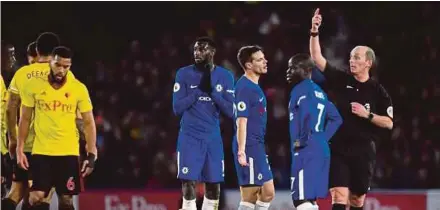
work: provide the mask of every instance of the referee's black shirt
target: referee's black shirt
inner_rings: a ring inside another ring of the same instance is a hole
[[[360,82],[355,79],[354,76],[348,73],[344,70],[338,68],[327,62],[326,66],[323,72],[327,82],[327,87],[335,93],[333,100],[340,113],[343,118],[343,123],[336,134],[332,139],[331,144],[332,152],[354,154],[365,151],[369,153],[374,151],[374,146],[373,142],[379,139],[385,128],[381,128],[369,121],[368,119],[362,118],[352,113],[351,108],[351,102],[357,102],[363,105],[368,111],[381,116],[387,116],[393,119],[393,113],[392,100],[383,86],[371,78],[365,82]]]

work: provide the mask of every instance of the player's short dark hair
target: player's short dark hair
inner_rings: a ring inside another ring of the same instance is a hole
[[[203,36],[205,37],[200,37],[196,39],[195,43],[198,42],[204,42],[209,43],[207,44],[215,49],[217,48],[217,46],[214,40],[211,38],[207,36]]]
[[[27,50],[27,56],[36,57],[37,57],[36,44],[35,40],[33,43],[32,41],[29,45],[28,43]]]
[[[315,64],[313,60],[311,58],[309,54],[304,53],[300,53],[291,57],[289,61],[290,61],[291,66],[289,66],[289,69],[302,71],[302,73],[304,76],[311,75],[312,70],[315,66]]]
[[[261,47],[257,45],[252,45],[248,46],[244,46],[240,48],[238,52],[237,57],[238,62],[243,69],[245,69],[245,63],[248,62],[252,62],[252,55],[257,52],[259,51],[263,51],[262,47]]]
[[[41,34],[40,34],[37,39],[36,42],[36,47],[38,54],[45,56],[47,56],[51,54],[54,48],[60,45],[60,41],[59,36],[52,32],[45,32]]]
[[[58,56],[64,58],[72,58],[73,54],[71,50],[68,48],[64,46],[58,46],[53,49],[52,53],[51,53],[53,57]]]

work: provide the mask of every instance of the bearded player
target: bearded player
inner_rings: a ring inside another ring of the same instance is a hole
[[[196,40],[194,47],[194,54],[195,64],[181,68],[177,72],[174,86],[173,101],[173,109],[175,114],[181,117],[180,128],[177,145],[177,163],[178,169],[177,176],[182,182],[182,188],[183,198],[182,209],[187,210],[196,210],[196,194],[195,189],[196,181],[205,183],[205,194],[202,209],[211,210],[218,208],[220,193],[220,183],[224,181],[224,169],[223,146],[221,135],[219,118],[221,112],[231,118],[233,114],[233,77],[229,70],[214,64],[214,57],[216,50],[216,46],[213,40],[207,37],[203,37]]]
[[[32,153],[32,165],[31,170],[33,177],[33,182],[29,198],[31,209],[41,209],[41,204],[53,186],[59,197],[66,201],[59,205],[59,209],[74,209],[72,196],[79,194],[82,189],[82,178],[90,174],[93,170],[95,161],[97,157],[96,138],[96,130],[91,101],[86,86],[74,78],[68,78],[67,74],[72,63],[72,52],[67,47],[58,47],[53,50],[50,65],[50,74],[45,78],[33,78],[21,92],[22,100],[22,112],[19,125],[19,138],[17,146],[17,161],[23,169],[28,170],[29,162],[23,151],[25,140],[29,132],[32,114],[35,113],[34,127],[35,131],[35,138]],[[79,145],[77,128],[75,123],[77,110],[81,112],[84,123],[84,128],[86,143],[87,157],[80,169],[79,160]]]
[[[15,158],[15,155],[17,143],[17,114],[21,101],[20,92],[32,78],[40,77],[44,77],[48,75],[50,70],[49,63],[51,59],[51,51],[60,44],[59,36],[51,32],[45,32],[40,34],[35,42],[30,43],[27,48],[27,56],[29,64],[21,68],[15,73],[13,78],[9,87],[9,98],[7,109],[8,130],[9,144],[9,152],[14,160],[12,164],[13,177],[11,189],[6,198],[2,200],[2,205],[6,209],[14,209],[24,197],[23,209],[28,209],[28,193],[30,185],[32,185],[32,177],[29,171],[23,169],[17,166]],[[34,134],[34,123],[32,122],[30,126],[30,132],[24,146],[24,152],[28,159],[30,159],[35,135]],[[45,200],[45,204],[48,208],[53,192],[51,191]],[[73,74],[69,73],[68,76],[73,78]]]

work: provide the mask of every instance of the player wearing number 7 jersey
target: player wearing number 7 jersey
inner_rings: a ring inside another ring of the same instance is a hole
[[[313,210],[318,209],[316,202],[316,198],[326,198],[328,190],[328,179],[330,163],[330,151],[328,142],[342,123],[342,119],[335,106],[328,100],[326,95],[319,86],[314,83],[311,79],[311,74],[314,64],[309,55],[305,54],[299,54],[294,56],[289,60],[287,74],[287,80],[293,87],[290,96],[289,108],[291,149],[292,154],[291,171],[291,192],[293,203],[297,210]]]

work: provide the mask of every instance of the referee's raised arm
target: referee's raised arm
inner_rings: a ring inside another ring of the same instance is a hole
[[[322,20],[322,16],[319,12],[320,8],[317,8],[312,19],[312,27],[310,31],[310,53],[311,57],[321,72],[323,72],[325,69],[327,62],[327,61],[323,56],[321,52],[321,49],[319,41],[319,28],[321,24]]]

